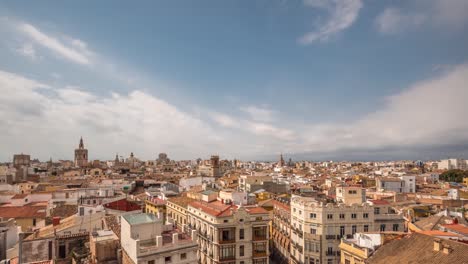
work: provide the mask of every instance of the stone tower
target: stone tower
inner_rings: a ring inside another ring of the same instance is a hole
[[[215,177],[217,177],[221,176],[220,166],[219,157],[218,155],[213,155],[210,160],[211,160],[212,175]]]
[[[282,167],[286,164],[285,163],[282,153],[280,155],[280,159],[278,163],[278,167]]]
[[[75,148],[75,160],[74,158],[75,163],[75,167],[84,167],[87,165],[88,161],[88,150],[84,148],[83,140],[81,137],[80,140],[79,146],[76,150]]]

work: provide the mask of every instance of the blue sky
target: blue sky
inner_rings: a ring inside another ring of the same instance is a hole
[[[260,1],[141,1],[137,4],[126,1],[3,1],[0,5],[0,72],[0,117],[7,122],[0,125],[2,151],[0,160],[9,160],[15,152],[27,152],[38,158],[71,158],[80,135],[84,136],[92,158],[109,159],[117,152],[125,156],[131,151],[147,160],[162,151],[177,159],[203,157],[216,153],[227,158],[267,159],[283,152],[296,158],[381,159],[413,158],[418,159],[465,155],[468,126],[465,121],[468,108],[462,105],[468,97],[467,79],[468,39],[468,3],[463,0],[412,0],[408,1],[336,0]]]

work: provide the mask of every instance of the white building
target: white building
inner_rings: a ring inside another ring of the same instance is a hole
[[[459,169],[463,169],[461,170],[467,169],[467,161],[462,159],[453,158],[451,159],[445,159],[438,162],[438,169],[444,170]]]
[[[123,215],[121,218],[121,244],[123,251],[123,264],[137,264],[141,263],[148,264],[159,264],[176,263],[180,264],[193,263],[197,263],[197,244],[196,239],[197,235],[195,230],[189,234],[183,233],[173,228],[172,224],[164,226],[163,219],[151,214],[140,213],[140,214]]]

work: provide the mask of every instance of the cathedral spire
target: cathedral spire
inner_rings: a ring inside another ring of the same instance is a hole
[[[79,149],[84,149],[84,145],[82,137],[80,137]]]

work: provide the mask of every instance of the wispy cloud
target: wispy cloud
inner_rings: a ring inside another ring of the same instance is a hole
[[[435,0],[426,0],[424,1],[412,0],[410,7],[403,9],[392,7],[387,7],[376,17],[375,22],[377,30],[381,33],[386,34],[395,34],[417,29],[424,27],[443,28],[446,30],[458,30],[464,28],[468,23],[468,1],[462,0],[449,0],[445,1]]]
[[[240,108],[240,110],[246,113],[250,116],[250,118],[256,121],[268,122],[272,121],[273,117],[273,111],[269,109],[261,107],[250,105],[252,106],[245,106]]]
[[[17,47],[16,51],[23,56],[33,60],[35,60],[39,58],[34,47],[31,43],[25,43],[18,48]]]
[[[48,49],[57,55],[75,63],[85,65],[92,65],[91,53],[87,48],[86,45],[83,41],[75,39],[72,40],[71,45],[69,45],[58,39],[48,35],[44,33],[37,28],[30,24],[26,23],[21,23],[18,25],[18,29],[29,37],[33,41],[42,46]]]
[[[422,14],[416,13],[412,13],[406,14],[402,12],[402,10],[395,8],[386,8],[376,19],[376,25],[379,32],[386,34],[393,34],[401,32],[403,30],[407,30],[419,27],[425,22],[426,16]]]
[[[325,22],[316,24],[314,30],[305,34],[297,40],[299,43],[305,45],[311,44],[318,41],[327,41],[331,37],[348,28],[357,20],[360,11],[363,6],[362,0],[305,0],[304,4],[309,7],[328,12],[328,17]]]

